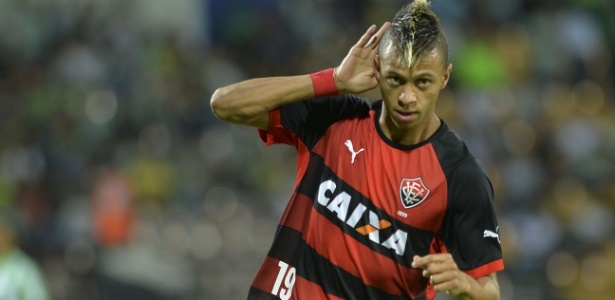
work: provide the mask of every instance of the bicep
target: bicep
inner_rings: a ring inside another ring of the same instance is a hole
[[[494,289],[494,290],[499,292],[499,284],[497,279],[497,275],[496,273],[493,273],[480,277],[476,279],[479,284],[485,288]]]

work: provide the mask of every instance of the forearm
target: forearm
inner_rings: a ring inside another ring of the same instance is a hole
[[[417,255],[413,258],[412,267],[422,269],[422,273],[423,277],[428,278],[430,283],[437,292],[445,292],[450,295],[462,300],[500,300],[499,288],[496,273],[492,273],[488,275],[480,277],[476,279],[459,269],[449,252],[443,254],[432,254],[421,257]]]
[[[461,293],[457,298],[461,300],[500,300],[500,295],[498,282],[495,273],[490,275],[475,279],[466,274],[468,277],[467,281],[469,285],[465,293]]]
[[[278,107],[284,104],[307,99],[314,97],[314,91],[311,80],[309,75],[301,75],[297,76],[260,78],[248,80],[217,89],[212,96],[211,101],[211,107],[216,116],[222,120],[234,123],[259,127],[263,128],[262,119],[268,120],[267,115],[269,111]]]

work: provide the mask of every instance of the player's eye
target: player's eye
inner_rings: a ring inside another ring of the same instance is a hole
[[[416,81],[416,84],[418,87],[423,89],[428,87],[431,83],[430,79],[422,78]]]
[[[402,78],[401,78],[397,76],[391,76],[387,77],[387,83],[392,86],[398,86],[402,84],[403,82]]]

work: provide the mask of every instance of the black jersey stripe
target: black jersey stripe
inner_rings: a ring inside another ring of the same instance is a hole
[[[313,148],[327,131],[332,124],[340,120],[355,117],[368,117],[371,107],[371,101],[356,96],[351,94],[345,94],[337,96],[318,98],[291,103],[281,106],[282,117],[281,122],[284,127],[294,132],[309,149]],[[312,113],[315,111],[319,113]]]
[[[280,300],[280,298],[270,293],[266,292],[254,287],[251,287],[247,298],[249,300]]]
[[[338,177],[332,169],[325,165],[323,158],[317,154],[311,152],[311,156],[307,172],[313,174],[323,174],[322,178],[306,177],[297,188],[297,192],[305,195],[312,200],[313,205],[318,212],[355,239],[372,250],[380,254],[393,260],[397,263],[409,268],[411,267],[412,259],[414,255],[418,255],[422,256],[428,254],[430,250],[431,243],[434,237],[435,233],[413,227],[405,223],[398,221],[383,210],[373,205],[372,201]],[[358,227],[369,224],[369,213],[365,213],[355,227],[350,226],[345,222],[339,219],[337,215],[329,210],[324,206],[318,203],[317,199],[320,185],[324,180],[331,180],[335,182],[337,186],[335,192],[328,196],[332,199],[341,192],[347,193],[352,198],[348,211],[353,212],[360,203],[367,208],[367,211],[375,212],[379,219],[388,221],[393,225],[380,231],[382,241],[400,229],[407,233],[409,237],[405,247],[405,251],[403,256],[398,255],[395,251],[371,241],[368,236],[362,234],[357,231]]]
[[[411,299],[400,295],[394,295],[365,284],[357,277],[333,264],[327,259],[319,254],[304,241],[300,232],[286,226],[280,225],[276,234],[277,235],[271,251],[268,256],[285,262],[295,267],[298,275],[322,287],[325,292],[331,295],[351,300],[371,300],[375,299],[384,300],[406,300]],[[294,251],[280,250],[285,247],[277,247],[277,243],[288,245],[294,245]],[[423,297],[413,298],[416,299],[426,299]]]

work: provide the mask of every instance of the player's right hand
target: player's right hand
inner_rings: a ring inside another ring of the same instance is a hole
[[[366,32],[352,48],[339,66],[335,68],[335,77],[338,90],[343,93],[361,93],[374,88],[378,85],[378,80],[376,75],[375,60],[378,53],[378,48],[380,41],[386,30],[390,27],[391,23],[385,22],[379,30],[376,25],[370,26]]]

